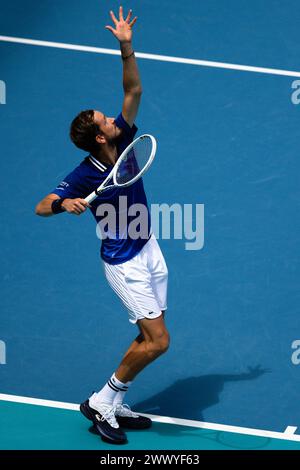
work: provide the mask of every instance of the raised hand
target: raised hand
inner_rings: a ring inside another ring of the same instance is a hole
[[[120,6],[119,11],[119,19],[118,21],[113,12],[114,11],[110,11],[110,15],[114,24],[115,28],[109,25],[105,26],[105,28],[112,32],[113,35],[121,42],[131,42],[132,38],[132,26],[136,23],[137,17],[130,21],[132,15],[132,11],[130,9],[125,21],[123,15],[123,8],[124,7]]]

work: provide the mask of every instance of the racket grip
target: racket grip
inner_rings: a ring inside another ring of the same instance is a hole
[[[90,195],[85,198],[85,201],[89,203],[93,202],[97,197],[97,195],[95,191],[94,192],[90,194]]]

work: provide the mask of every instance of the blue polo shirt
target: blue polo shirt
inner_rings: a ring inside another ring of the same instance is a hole
[[[118,264],[126,262],[135,256],[149,240],[151,227],[150,214],[142,179],[128,187],[114,188],[105,191],[91,203],[91,211],[96,220],[99,229],[102,234],[101,256],[104,261],[110,264]],[[98,161],[93,156],[89,155],[70,173],[64,179],[52,192],[63,198],[84,198],[94,191],[105,179],[114,167]],[[137,126],[130,127],[120,113],[114,122],[118,128],[122,129],[122,133],[117,145],[118,157],[125,148],[132,142],[137,131]],[[131,236],[130,224],[137,222],[137,217],[140,213],[136,210],[139,206],[135,204],[142,205],[144,216],[139,218],[144,227],[139,227],[137,223],[137,231],[141,233],[141,237]],[[108,219],[105,211],[108,207],[115,221],[112,225],[104,224]],[[135,209],[132,213],[134,215],[128,215],[128,209],[134,205]]]

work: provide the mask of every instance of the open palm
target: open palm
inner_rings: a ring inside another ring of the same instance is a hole
[[[130,42],[132,38],[132,27],[138,18],[136,17],[131,21],[132,10],[130,10],[125,20],[123,16],[123,8],[124,7],[120,6],[119,11],[119,19],[118,21],[113,12],[114,11],[110,11],[111,18],[116,28],[108,25],[104,27],[113,33],[113,35],[121,42]]]

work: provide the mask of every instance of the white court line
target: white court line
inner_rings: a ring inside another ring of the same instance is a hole
[[[134,52],[137,58],[169,62],[218,68],[260,73],[296,77],[300,77],[300,72],[278,69],[235,64],[212,61],[175,57],[162,55]],[[54,42],[22,38],[6,36],[0,36],[0,41],[39,46],[56,48],[86,52],[89,52],[101,54],[120,55],[120,50],[95,47],[72,44]]]
[[[297,427],[293,426],[288,426],[284,432],[284,434],[290,435],[294,435],[297,430]]]
[[[297,428],[290,426],[286,428],[285,432],[278,432],[242,427],[234,426],[212,423],[168,417],[160,416],[149,414],[141,413],[141,415],[151,418],[154,422],[186,426],[204,429],[250,435],[255,436],[280,439],[300,442],[300,435],[294,435],[293,433]],[[28,397],[0,394],[0,400],[5,401],[21,403],[49,407],[79,411],[79,405],[75,404],[49,400],[40,399]]]

